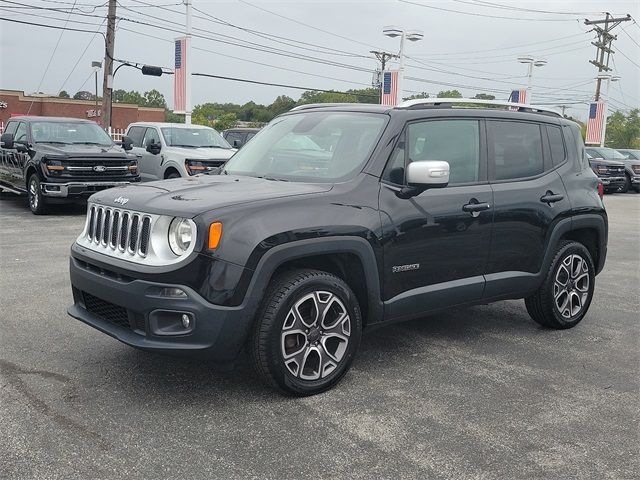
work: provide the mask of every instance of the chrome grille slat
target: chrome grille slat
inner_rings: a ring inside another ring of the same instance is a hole
[[[100,206],[91,206],[88,210],[85,236],[90,244],[95,245],[98,252],[103,248],[128,254],[132,256],[145,257],[149,251],[153,220],[152,216],[132,211]]]

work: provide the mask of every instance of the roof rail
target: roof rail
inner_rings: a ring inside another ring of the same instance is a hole
[[[402,102],[395,108],[409,108],[422,106],[441,107],[452,107],[457,104],[463,108],[469,104],[501,106],[508,107],[517,111],[539,113],[550,113],[562,117],[560,112],[551,108],[519,103],[514,103],[506,101],[496,100],[475,99],[457,98],[426,98],[424,99],[415,99]]]
[[[365,105],[367,104],[356,103],[350,102],[352,103],[316,103],[299,105],[291,109],[290,111],[296,111],[310,109],[326,107],[348,106],[361,105]]]

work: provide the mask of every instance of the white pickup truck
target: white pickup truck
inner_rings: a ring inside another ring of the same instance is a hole
[[[143,181],[148,181],[182,177],[203,173],[223,165],[236,151],[214,128],[197,125],[151,122],[137,122],[129,125],[126,134],[133,142],[133,148],[131,152],[136,155],[138,163],[140,175]]]

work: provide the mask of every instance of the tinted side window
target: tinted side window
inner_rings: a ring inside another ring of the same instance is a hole
[[[152,141],[157,144],[161,143],[158,132],[157,132],[156,128],[150,128],[147,128],[143,141],[143,147],[145,147]]]
[[[133,146],[137,147],[141,147],[142,145],[142,138],[144,134],[145,128],[140,126],[135,126],[130,128],[128,132],[128,136],[132,139],[133,143]]]
[[[18,122],[9,122],[6,126],[3,132],[4,133],[8,133],[15,134],[18,124]]]
[[[541,131],[539,125],[534,123],[499,121],[487,121],[489,136],[489,152],[494,165],[494,175],[496,180],[516,179],[538,175],[544,172],[544,167]]]
[[[404,183],[404,147],[408,149],[408,162],[435,160],[447,161],[450,166],[450,184],[471,183],[479,181],[480,157],[480,145],[479,123],[475,120],[435,120],[409,124],[406,131],[405,142],[400,143],[393,154],[383,178],[394,183]]]
[[[20,122],[18,126],[14,135],[14,141],[21,142],[25,142],[28,140],[27,129],[27,124],[23,122]]]
[[[562,130],[558,127],[547,125],[546,128],[548,137],[552,160],[553,165],[555,166],[559,165],[565,161],[566,157],[565,147],[563,139]]]
[[[237,140],[242,143],[242,134],[239,132],[228,132],[226,137],[225,138],[229,144],[230,143],[233,147],[233,143],[236,139]]]

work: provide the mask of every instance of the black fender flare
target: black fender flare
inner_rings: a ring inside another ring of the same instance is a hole
[[[359,258],[364,271],[368,305],[368,324],[379,323],[383,318],[383,307],[381,296],[380,278],[375,254],[369,242],[363,238],[352,236],[346,237],[327,237],[308,239],[285,243],[272,248],[263,254],[256,267],[248,287],[244,303],[249,308],[253,310],[257,309],[268,286],[270,280],[278,267],[289,261],[311,256],[341,253],[355,254]]]
[[[560,220],[553,229],[547,244],[551,248],[547,248],[540,273],[541,276],[547,271],[555,254],[555,246],[557,246],[562,236],[569,232],[581,229],[594,229],[597,233],[597,245],[599,252],[598,262],[596,266],[596,273],[600,273],[603,267],[606,256],[608,230],[606,221],[604,216],[599,214],[582,214]]]

